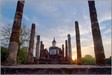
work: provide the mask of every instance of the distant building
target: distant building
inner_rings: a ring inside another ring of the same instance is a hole
[[[56,44],[55,37],[53,41],[52,42],[52,46],[48,49],[50,50],[44,49],[42,52],[41,50],[43,57],[42,55],[42,59],[40,55],[39,64],[60,64],[67,63],[65,59],[64,58],[64,53],[62,49],[56,46]]]

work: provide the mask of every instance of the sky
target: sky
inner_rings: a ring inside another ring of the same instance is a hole
[[[71,36],[72,53],[72,57],[75,58],[76,58],[77,55],[76,50],[76,46],[75,27],[75,21],[78,21],[79,25],[80,33],[81,47],[82,55],[83,57],[88,54],[94,56],[95,58],[94,49],[93,40],[91,27],[90,16],[89,12],[88,1],[86,0],[25,0],[24,10],[23,13],[22,24],[25,24],[30,30],[32,23],[35,23],[36,25],[36,35],[40,35],[40,40],[42,40],[45,46],[45,48],[49,49],[50,46],[52,46],[52,41],[54,37],[57,43],[56,45],[61,48],[62,44],[65,44],[65,40],[67,40],[67,35],[70,34]],[[103,43],[105,55],[106,57],[110,57],[111,55],[111,27],[112,23],[111,14],[111,10],[112,4],[111,6],[112,1],[110,0],[95,0],[95,8],[96,6],[98,20],[101,32]],[[2,27],[8,24],[13,24],[16,9],[17,1],[19,0],[2,0],[1,2],[0,0],[1,8],[1,12],[0,16],[1,18],[1,22],[0,22]],[[35,39],[34,56],[35,54],[36,40],[36,36],[35,38]]]

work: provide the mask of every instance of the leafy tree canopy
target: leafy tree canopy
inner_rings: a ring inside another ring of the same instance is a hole
[[[93,65],[96,64],[96,61],[94,57],[90,55],[86,55],[82,58],[83,64],[89,65]]]

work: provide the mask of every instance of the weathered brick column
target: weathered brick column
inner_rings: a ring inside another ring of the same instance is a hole
[[[40,59],[44,59],[44,45],[42,41],[41,40],[40,51]]]
[[[62,44],[62,57],[64,60],[64,44]]]
[[[36,57],[35,55],[36,59],[36,63],[39,58],[40,53],[39,55],[40,51],[40,35],[38,35],[37,38],[36,51]]]
[[[97,18],[97,14],[95,6],[95,2],[91,0],[92,1],[88,1],[90,14],[91,24],[93,37],[94,47],[95,54],[96,60],[96,64],[99,65],[105,65],[105,57],[104,50],[103,46],[102,39],[100,31],[99,24]]]
[[[78,23],[78,21],[75,21],[75,25],[76,37],[76,41],[77,53],[77,64],[82,64],[82,58],[81,51],[80,38],[80,33]]]
[[[18,0],[16,11],[16,12],[13,24],[11,36],[8,49],[8,59],[7,57],[5,65],[16,65],[16,61],[18,49],[19,37],[20,30],[21,26],[21,22],[23,13],[24,2],[26,1],[23,0]]]
[[[33,64],[34,62],[33,54],[34,44],[35,31],[35,24],[33,22],[31,29],[30,40],[29,44],[28,57],[28,61],[27,59],[28,64]]]
[[[67,53],[68,55],[67,50],[68,52],[67,48],[68,50],[67,45],[67,40],[65,40],[65,52],[66,59],[67,61],[68,57]]]
[[[68,36],[68,52],[69,60],[71,61],[72,60],[72,56],[71,47],[71,37],[69,33]]]

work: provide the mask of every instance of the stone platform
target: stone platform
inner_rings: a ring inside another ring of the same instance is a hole
[[[4,74],[111,74],[111,69],[112,67],[110,66],[101,66],[87,65],[73,65],[59,64],[40,64],[36,65],[24,65],[10,66],[1,66],[1,73]]]

